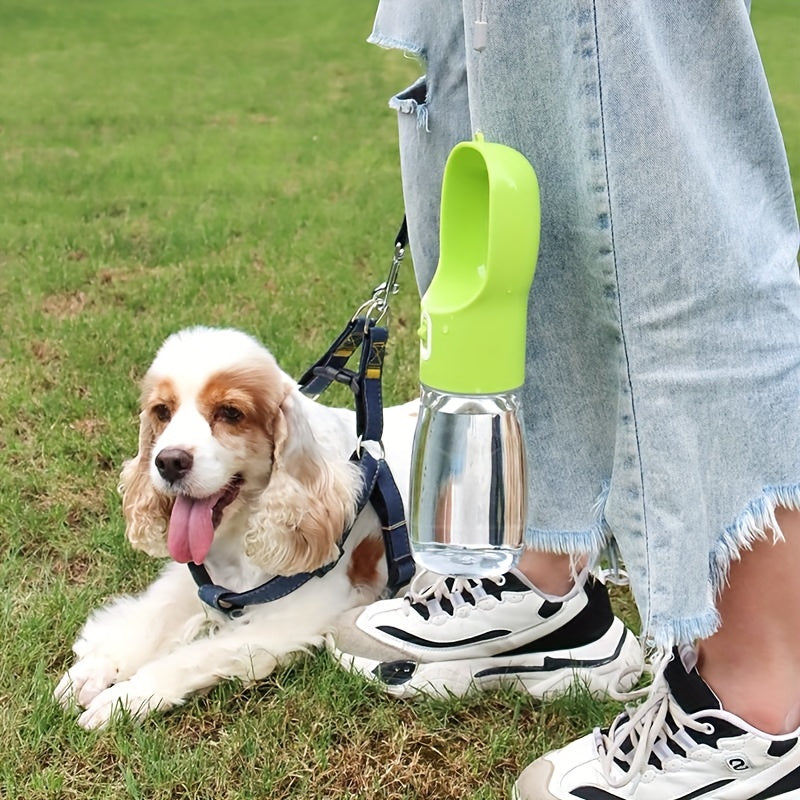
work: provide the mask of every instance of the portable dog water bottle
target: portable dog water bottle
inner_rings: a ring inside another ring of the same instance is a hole
[[[529,162],[516,150],[478,138],[455,146],[445,166],[441,204],[440,259],[433,279],[421,302],[420,351],[421,408],[415,435],[412,463],[409,521],[416,561],[423,567],[439,574],[472,577],[501,574],[515,564],[522,550],[526,517],[526,461],[522,414],[518,393],[524,379],[527,303],[535,267],[539,237],[539,196],[536,176]]]

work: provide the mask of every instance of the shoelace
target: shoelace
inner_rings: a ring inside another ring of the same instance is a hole
[[[491,580],[496,586],[503,586],[506,581],[504,574],[481,579],[434,575],[429,572],[421,572],[414,577],[404,598],[407,611],[415,604],[421,604],[426,606],[431,616],[441,613],[446,613],[441,605],[441,600],[445,599],[450,602],[454,611],[458,608],[468,604],[464,597],[465,593],[471,595],[476,605],[487,598],[492,596],[483,589],[482,581]]]
[[[654,673],[653,683],[646,688],[624,693],[616,691],[610,693],[614,699],[631,701],[635,699],[646,698],[639,706],[619,715],[605,733],[598,728],[594,732],[595,742],[604,776],[611,787],[619,788],[628,784],[645,769],[652,753],[656,751],[668,756],[675,755],[665,742],[672,739],[683,750],[694,744],[684,732],[686,728],[703,733],[713,733],[713,725],[699,722],[685,712],[673,698],[663,672],[671,659],[671,654],[667,652],[650,671]],[[627,770],[623,769],[621,777],[613,775],[613,765],[619,761],[629,764]],[[669,718],[675,723],[676,731],[668,723]],[[625,673],[633,672],[632,668]]]

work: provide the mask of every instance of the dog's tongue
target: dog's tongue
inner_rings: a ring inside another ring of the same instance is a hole
[[[181,495],[176,497],[170,519],[167,540],[168,550],[174,560],[181,563],[193,562],[197,564],[203,563],[211,546],[214,534],[212,516],[214,507],[224,492],[220,492],[207,498],[197,499]]]

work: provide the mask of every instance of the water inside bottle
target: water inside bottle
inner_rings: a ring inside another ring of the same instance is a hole
[[[500,547],[471,547],[448,544],[444,545],[436,542],[415,542],[413,546],[415,561],[424,569],[442,575],[451,575],[461,577],[478,578],[503,574],[515,566],[521,554],[522,548]]]
[[[515,392],[492,395],[461,395],[445,394],[423,386],[421,408],[414,443],[409,511],[409,522],[415,558],[420,565],[437,573],[467,577],[478,577],[503,573],[513,566],[522,550],[526,512],[526,481],[524,435],[519,401]]]

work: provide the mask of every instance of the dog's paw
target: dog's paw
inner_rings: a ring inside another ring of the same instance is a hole
[[[65,709],[74,710],[80,707],[85,708],[101,693],[115,682],[119,672],[117,667],[109,658],[99,655],[93,655],[82,659],[64,674],[54,691],[54,697]]]
[[[136,719],[141,719],[156,710],[165,708],[170,704],[149,686],[142,681],[133,678],[116,684],[99,693],[88,705],[78,719],[78,724],[87,730],[104,728],[115,714],[124,712]]]

